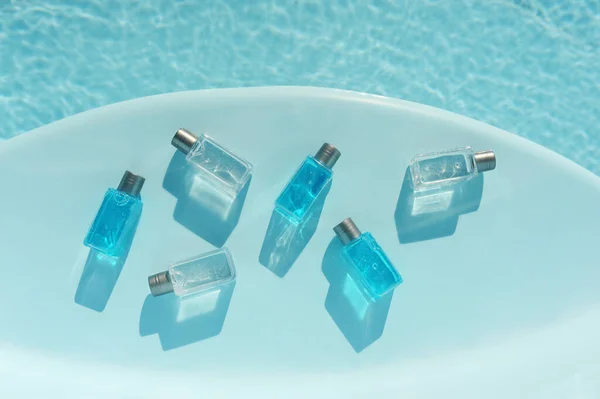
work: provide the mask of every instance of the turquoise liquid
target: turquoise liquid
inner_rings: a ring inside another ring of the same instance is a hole
[[[143,205],[141,199],[130,195],[115,189],[108,189],[101,206],[84,240],[84,245],[96,249],[102,253],[110,256],[119,257],[127,253],[133,239],[141,214]]]
[[[395,288],[403,282],[402,278],[393,265],[390,260],[382,249],[377,243],[371,234],[367,232],[362,234],[359,238],[351,242],[344,248],[343,253],[346,258],[353,266],[351,276],[362,289],[369,300],[375,301]]]
[[[311,156],[308,156],[278,198],[276,202],[276,209],[280,210],[288,219],[294,223],[298,223],[304,220],[308,211],[315,202],[317,197],[330,181],[332,177],[332,171],[318,162]]]

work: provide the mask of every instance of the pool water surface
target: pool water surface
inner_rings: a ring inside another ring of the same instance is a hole
[[[372,93],[424,103],[478,119],[533,140],[600,174],[600,49],[600,2],[589,0],[566,0],[559,3],[545,0],[446,1],[384,0],[328,1],[210,0],[123,2],[115,0],[96,0],[78,3],[54,0],[13,1],[0,4],[0,139],[6,139],[67,116],[96,107],[133,98],[167,92],[211,88],[274,85],[299,85],[331,87]]]

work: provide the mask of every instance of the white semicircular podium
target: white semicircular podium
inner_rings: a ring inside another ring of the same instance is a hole
[[[4,279],[0,293],[0,396],[59,398],[125,397],[342,398],[552,398],[600,396],[600,263],[599,258],[600,180],[591,173],[543,147],[493,127],[442,110],[399,100],[329,89],[278,87],[184,92],[127,101],[75,115],[0,144],[0,270]],[[183,217],[195,218],[196,230],[177,217],[178,197],[168,190],[165,176],[176,159],[170,139],[179,127],[208,134],[253,164],[253,174],[239,218],[217,241],[210,238],[219,224],[202,212],[189,212]],[[408,164],[413,155],[465,146],[496,151],[497,169],[485,173],[476,206],[463,214],[441,219],[421,219],[420,235],[406,230],[412,219],[404,218],[401,192]],[[304,157],[315,153],[324,141],[336,145],[342,153],[314,235],[283,278],[260,264],[259,258],[275,200]],[[107,188],[115,188],[126,169],[145,177],[143,215],[126,262],[110,288],[104,275],[82,277],[89,253],[82,242]],[[388,310],[375,309],[356,300],[351,282],[343,276],[327,274],[327,253],[336,242],[332,228],[350,215],[362,231],[372,232],[405,280],[395,292]],[[232,252],[237,270],[237,284],[228,291],[213,291],[200,299],[178,302],[173,295],[150,298],[147,277],[178,261],[224,245]],[[103,306],[85,306],[84,290],[108,290]]]

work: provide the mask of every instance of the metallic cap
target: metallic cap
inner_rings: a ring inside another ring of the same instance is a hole
[[[315,155],[315,159],[325,166],[331,169],[335,164],[341,155],[340,151],[334,146],[328,143],[324,143]]]
[[[475,162],[477,166],[477,171],[482,172],[489,171],[495,169],[496,165],[496,157],[494,152],[490,150],[486,151],[476,152],[474,156]]]
[[[347,218],[336,226],[335,226],[333,230],[342,243],[345,245],[351,242],[360,237],[361,233],[357,226],[354,223],[351,218]]]
[[[117,188],[118,190],[133,196],[138,196],[140,193],[143,186],[145,182],[145,178],[141,176],[133,174],[129,171],[126,171],[123,176]]]
[[[198,137],[191,132],[184,128],[179,128],[175,134],[171,142],[174,147],[185,154],[189,153],[192,147],[196,142]]]
[[[152,296],[158,296],[172,292],[173,292],[173,288],[168,271],[166,271],[159,273],[155,274],[148,277],[148,282]]]

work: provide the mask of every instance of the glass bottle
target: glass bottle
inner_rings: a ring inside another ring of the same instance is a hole
[[[93,248],[106,255],[118,257],[126,254],[132,241],[141,216],[143,205],[140,195],[145,179],[126,170],[117,189],[109,188],[105,194],[102,204],[84,240],[84,245]]]
[[[371,234],[367,232],[362,234],[350,217],[349,217],[335,227],[334,231],[344,246],[341,253],[350,264],[350,276],[356,283],[369,300],[373,302],[390,292],[403,282],[402,278],[395,268],[390,260]]]
[[[232,256],[227,248],[221,248],[201,255],[195,258],[172,265],[166,271],[149,276],[148,279],[150,290],[153,296],[157,296],[173,292],[178,296],[184,296],[193,294],[210,289],[234,280],[236,276],[235,268]]]
[[[419,155],[413,158],[410,163],[410,171],[413,183],[413,190],[417,192],[452,184],[467,180],[473,177],[478,173],[495,169],[496,163],[496,158],[493,151],[474,152],[470,147],[465,147],[447,151],[431,153]]]
[[[195,166],[197,173],[213,187],[221,191],[230,197],[235,197],[242,189],[248,181],[251,175],[252,165],[248,162],[242,159],[218,143],[211,137],[205,134],[201,134],[198,136],[187,130],[182,128],[177,131],[172,140],[172,145],[186,155],[186,159],[188,163]]]
[[[276,201],[275,209],[279,211],[292,223],[298,224],[304,221],[308,211],[315,202],[319,195],[330,182],[333,175],[332,168],[339,158],[341,154],[337,148],[330,144],[324,143],[315,156],[308,156],[301,165],[284,189]]]

